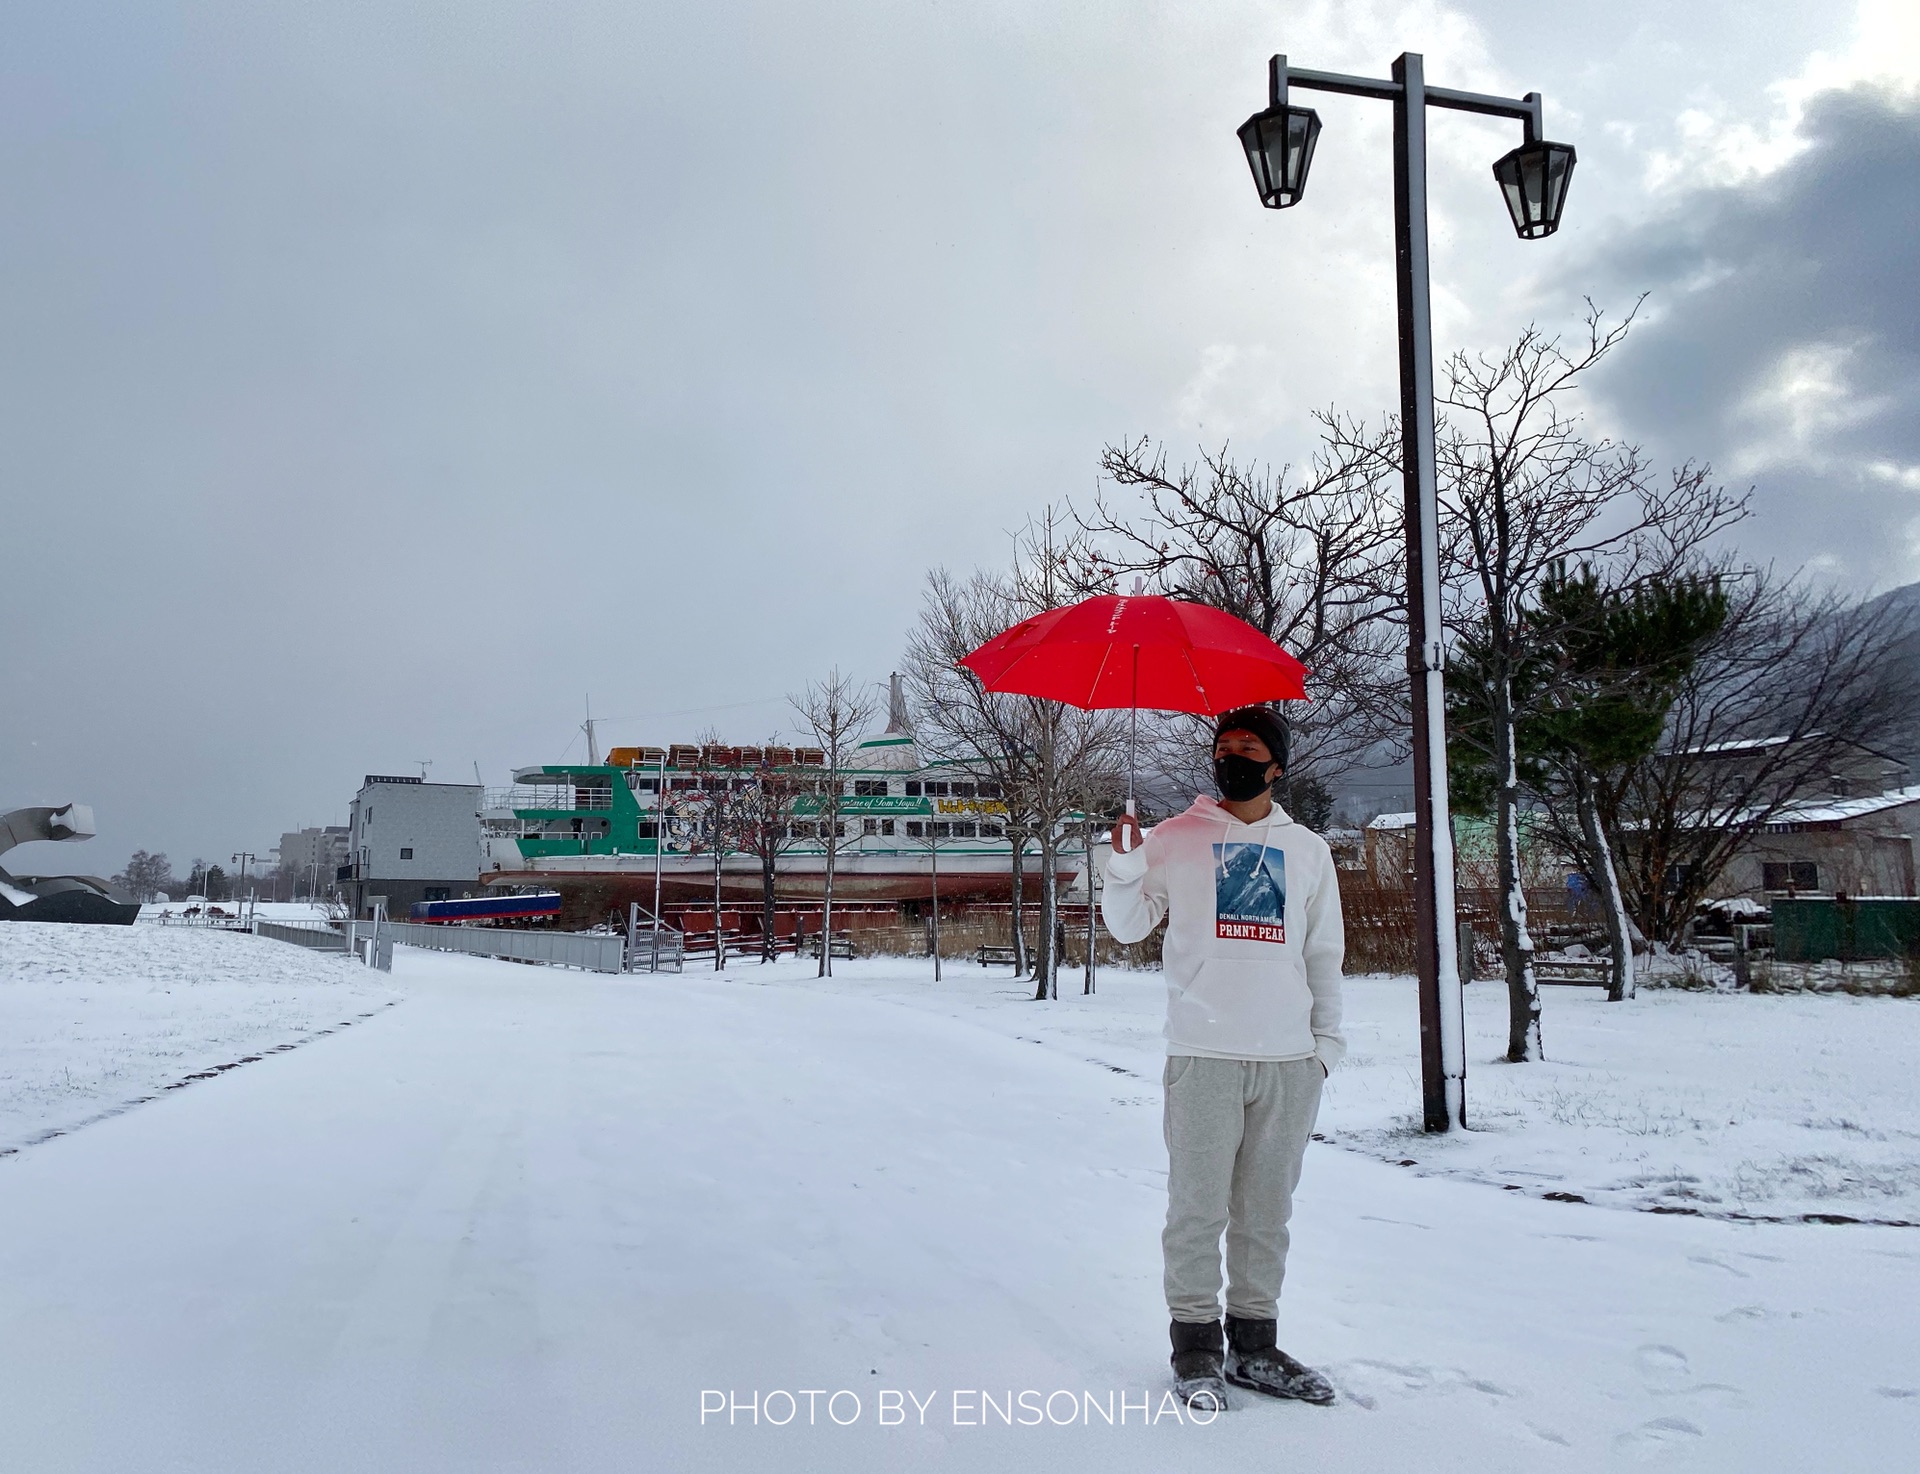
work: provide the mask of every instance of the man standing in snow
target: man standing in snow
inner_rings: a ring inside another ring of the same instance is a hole
[[[1276,1347],[1277,1302],[1284,1275],[1292,1199],[1327,1074],[1346,1051],[1340,1028],[1344,932],[1336,873],[1327,844],[1275,805],[1270,788],[1286,769],[1287,732],[1270,708],[1250,707],[1224,714],[1215,725],[1214,774],[1222,799],[1203,798],[1144,837],[1135,818],[1124,816],[1114,830],[1101,912],[1108,930],[1121,943],[1137,942],[1167,919],[1163,953],[1169,995],[1164,1127],[1169,1156],[1169,1210],[1162,1241],[1177,1391],[1191,1405],[1227,1406],[1225,1381],[1276,1396],[1330,1404],[1335,1392],[1325,1377]],[[1224,1338],[1220,1318],[1223,1233],[1227,1292]]]

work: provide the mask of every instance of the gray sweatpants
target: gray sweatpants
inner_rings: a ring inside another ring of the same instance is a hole
[[[1325,1075],[1317,1059],[1277,1062],[1173,1055],[1166,1061],[1164,1130],[1169,1156],[1169,1209],[1163,1237],[1166,1299],[1173,1319],[1196,1323],[1219,1320],[1222,1277],[1221,1238],[1226,1238],[1227,1313],[1242,1319],[1274,1319],[1284,1276],[1292,1198],[1317,1112]]]

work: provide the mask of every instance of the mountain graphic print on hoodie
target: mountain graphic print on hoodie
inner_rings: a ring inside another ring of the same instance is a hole
[[[1110,934],[1123,944],[1143,940],[1164,919],[1169,923],[1162,952],[1168,988],[1167,1053],[1254,1060],[1318,1059],[1329,1073],[1346,1051],[1340,1028],[1344,933],[1336,871],[1324,840],[1289,817],[1277,804],[1258,824],[1245,825],[1211,797],[1200,797],[1187,811],[1153,828],[1134,852],[1106,855],[1102,917]]]

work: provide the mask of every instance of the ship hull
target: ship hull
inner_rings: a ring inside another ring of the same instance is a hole
[[[853,854],[840,858],[834,870],[834,900],[852,903],[924,903],[937,896],[942,903],[1010,900],[1014,889],[1006,854],[941,856],[937,876],[921,857],[895,858]],[[489,873],[484,879],[488,888],[535,885],[556,888],[569,897],[594,891],[617,910],[631,901],[651,910],[655,891],[654,861],[650,856],[555,857]],[[659,874],[659,892],[663,905],[712,903],[715,873],[710,856],[665,856]],[[825,859],[806,856],[783,859],[775,874],[775,899],[789,903],[819,903],[825,898]],[[763,897],[763,878],[758,862],[731,856],[721,869],[720,892],[723,905],[759,904]],[[1023,890],[1027,898],[1038,897],[1043,878],[1031,864],[1023,876]],[[1056,879],[1062,890],[1080,881],[1080,866],[1061,866]]]

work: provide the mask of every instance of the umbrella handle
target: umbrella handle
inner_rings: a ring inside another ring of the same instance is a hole
[[[1132,845],[1131,831],[1123,827],[1121,831],[1121,845],[1122,853],[1127,853],[1131,851]],[[1136,817],[1135,800],[1129,797],[1126,802],[1124,813],[1129,817]]]

